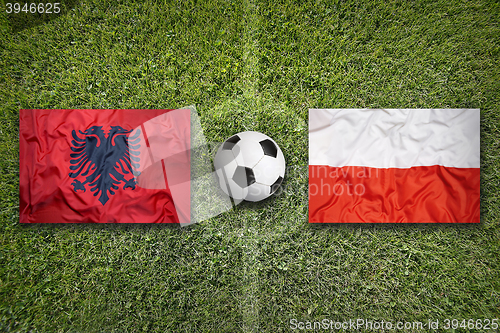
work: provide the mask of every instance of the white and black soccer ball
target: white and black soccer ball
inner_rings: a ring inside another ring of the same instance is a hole
[[[220,186],[224,192],[236,200],[243,200],[255,202],[260,201],[268,197],[276,191],[282,182],[285,174],[285,161],[284,156],[281,150],[274,140],[267,136],[261,133],[252,131],[245,131],[232,136],[223,143],[219,148],[214,160],[214,165],[219,181]]]

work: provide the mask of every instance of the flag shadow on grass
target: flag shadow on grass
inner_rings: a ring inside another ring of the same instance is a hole
[[[468,230],[481,228],[482,223],[458,223],[454,222],[444,223],[437,223],[433,222],[425,223],[393,223],[389,222],[375,223],[360,223],[330,222],[328,223],[308,223],[312,230],[331,229],[348,229],[354,231],[360,229],[366,230],[370,229],[377,230],[375,229],[384,230],[399,230],[403,229],[408,230],[428,231],[432,232],[435,230],[443,230],[449,228]]]

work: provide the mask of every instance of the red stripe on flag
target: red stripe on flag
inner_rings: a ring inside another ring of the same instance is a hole
[[[147,137],[146,131],[145,130],[143,122],[140,126],[141,126],[141,129],[145,139],[146,145],[148,147],[150,147],[149,141]]]
[[[404,169],[394,168],[376,168],[347,166],[343,167],[337,167],[309,165],[309,223],[332,222],[476,222],[480,222],[480,168],[458,168],[439,166],[421,166]]]
[[[165,187],[168,188],[167,174],[166,172],[164,160],[162,158],[161,162],[163,174],[164,179],[165,183]]]
[[[144,137],[147,149],[151,163],[152,163],[156,162],[154,160],[153,153],[152,153],[149,141],[147,134],[145,130],[145,128],[143,122],[140,126]],[[168,187],[169,186],[165,187],[168,188]],[[162,162],[163,164],[163,161]]]

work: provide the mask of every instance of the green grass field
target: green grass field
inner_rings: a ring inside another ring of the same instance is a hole
[[[413,321],[500,318],[500,4],[495,1],[291,1],[271,2],[245,0],[137,1],[85,0],[63,4],[64,14],[48,19],[7,15],[2,3],[0,53],[1,70],[0,85],[0,332],[278,332],[290,330],[290,319],[319,321],[325,318],[340,321],[359,318],[390,321]],[[196,104],[208,142],[220,142],[238,131],[259,130],[273,137],[283,149],[289,168],[281,194],[257,204],[241,204],[233,210],[188,228],[166,225],[20,225],[18,221],[18,117],[20,108],[177,108]],[[368,108],[481,108],[481,123],[481,225],[309,225],[307,221],[307,108]]]

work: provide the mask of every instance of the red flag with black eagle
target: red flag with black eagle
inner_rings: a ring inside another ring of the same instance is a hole
[[[20,111],[20,223],[76,223],[83,222],[106,223],[180,223],[189,221],[189,174],[190,114],[188,110],[48,110],[30,109]],[[173,150],[176,158],[170,159]],[[156,186],[146,186],[154,182]]]

